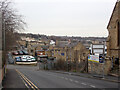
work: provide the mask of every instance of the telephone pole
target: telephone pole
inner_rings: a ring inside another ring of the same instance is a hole
[[[2,87],[2,11],[0,9],[0,90]]]

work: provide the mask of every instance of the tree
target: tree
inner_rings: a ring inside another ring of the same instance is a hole
[[[8,51],[11,50],[12,47],[17,44],[16,42],[18,38],[19,40],[19,35],[18,37],[16,33],[20,32],[20,31],[24,30],[24,28],[26,24],[23,20],[22,16],[17,14],[17,11],[14,9],[12,7],[13,2],[11,2],[8,0],[3,0],[1,1],[0,2],[0,11],[2,14],[2,26],[3,38],[4,36],[3,41],[3,48],[4,54],[2,55],[5,55],[3,61],[4,59],[3,64],[5,63],[5,58]]]

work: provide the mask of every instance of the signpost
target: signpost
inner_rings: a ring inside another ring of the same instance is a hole
[[[2,87],[2,14],[0,10],[0,90]]]
[[[88,57],[88,61],[96,62],[99,63],[99,55],[89,55]]]
[[[92,45],[91,49],[92,47],[91,52],[93,54],[105,54],[105,45],[103,44],[92,44]]]

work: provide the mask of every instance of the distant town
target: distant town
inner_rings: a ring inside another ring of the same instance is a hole
[[[69,68],[70,70],[74,70],[76,67],[76,64],[79,63],[81,67],[81,72],[84,72],[85,69],[88,69],[88,66],[86,66],[86,62],[88,54],[95,54],[102,55],[102,57],[104,53],[105,57],[107,53],[106,40],[108,38],[102,37],[76,37],[58,36],[49,36],[37,34],[32,34],[18,33],[20,34],[16,34],[21,38],[17,41],[17,47],[16,45],[12,51],[20,50],[24,50],[28,51],[29,55],[36,57],[37,61],[38,60],[40,56],[41,62],[45,60],[46,57],[46,61],[47,63],[47,59],[50,58],[54,60],[61,62],[68,64],[72,68]],[[55,68],[64,69],[62,70],[67,70],[68,68],[66,65],[61,64],[59,68],[58,66]],[[97,46],[95,50],[93,50],[93,45],[99,46],[98,47],[97,49]],[[52,65],[50,68],[46,67],[49,69],[52,69]],[[75,64],[73,67],[70,65]],[[20,62],[15,62],[18,63]],[[44,59],[42,59],[43,57]],[[80,69],[79,67],[78,69]],[[75,70],[76,71],[76,69]]]

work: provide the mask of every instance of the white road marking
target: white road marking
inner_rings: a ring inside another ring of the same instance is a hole
[[[85,83],[80,83],[83,85],[88,85]]]
[[[68,79],[72,82],[74,80],[70,79]]]
[[[74,82],[78,83],[80,82],[76,81]]]
[[[93,85],[89,85],[94,88],[96,87]]]
[[[68,80],[68,78],[65,78],[65,80]]]
[[[65,77],[60,77],[63,78]]]

